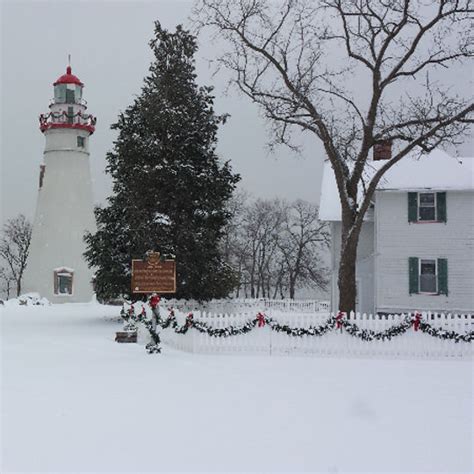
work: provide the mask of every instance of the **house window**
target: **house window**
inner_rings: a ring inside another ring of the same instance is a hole
[[[436,260],[424,260],[420,259],[419,280],[419,293],[437,293],[437,278]]]
[[[444,258],[432,259],[421,259],[417,257],[409,257],[409,294],[419,294],[448,295],[448,260]]]
[[[77,146],[83,148],[85,147],[85,137],[78,136],[77,139]]]
[[[54,295],[73,295],[73,272],[69,270],[65,269],[59,269],[54,272]]]
[[[418,193],[418,221],[436,221],[436,197],[435,193]]]
[[[411,223],[436,222],[447,222],[446,192],[408,192],[408,222]]]

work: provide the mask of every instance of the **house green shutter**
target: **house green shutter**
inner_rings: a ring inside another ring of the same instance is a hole
[[[417,222],[418,218],[418,197],[417,193],[413,192],[409,192],[408,195],[408,222]]]
[[[438,265],[438,294],[443,294],[447,296],[448,294],[448,260],[440,257],[437,261]]]
[[[437,195],[437,220],[441,222],[446,222],[447,220],[446,203],[446,193],[444,192],[438,192]]]
[[[411,294],[418,293],[419,287],[419,274],[418,257],[409,257],[409,293]]]

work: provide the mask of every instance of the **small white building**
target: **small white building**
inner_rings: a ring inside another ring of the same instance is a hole
[[[44,161],[40,168],[39,190],[29,255],[22,285],[25,292],[36,292],[54,303],[91,301],[93,294],[92,280],[93,274],[84,259],[85,244],[83,238],[86,231],[95,232],[96,227],[93,209],[93,200],[89,158],[89,139],[95,129],[96,118],[86,112],[87,106],[82,97],[83,83],[73,74],[70,65],[65,73],[54,82],[54,96],[49,107],[49,113],[40,115],[40,129],[45,137]]]
[[[364,313],[389,313],[422,310],[463,313],[474,313],[474,158],[455,159],[439,149],[421,158],[418,152],[407,156],[389,170],[378,185],[371,208],[362,227],[358,248],[356,271],[357,291],[357,311]],[[331,264],[332,270],[331,299],[332,311],[338,311],[338,294],[337,279],[341,242],[341,211],[336,183],[330,163],[326,162],[324,166],[320,205],[320,219],[330,222],[332,231]],[[369,164],[369,175],[376,171],[384,161],[374,161]]]

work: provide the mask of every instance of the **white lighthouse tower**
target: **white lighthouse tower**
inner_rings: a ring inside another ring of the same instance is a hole
[[[95,129],[96,118],[86,112],[87,106],[82,97],[83,83],[73,74],[69,65],[66,72],[54,84],[54,99],[50,100],[49,113],[40,115],[40,130],[44,133],[45,139],[44,162],[41,166],[38,197],[29,255],[23,281],[23,289],[28,292],[36,291],[54,303],[75,302],[89,302],[93,295],[92,280],[93,272],[88,267],[83,256],[85,249],[83,238],[85,231],[95,232],[96,228],[93,210],[92,188],[89,163],[89,139]]]

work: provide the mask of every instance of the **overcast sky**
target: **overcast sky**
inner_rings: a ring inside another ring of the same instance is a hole
[[[97,116],[98,121],[95,134],[91,138],[91,165],[96,203],[103,202],[110,191],[110,180],[104,172],[106,152],[111,149],[115,133],[109,129],[120,111],[125,109],[139,92],[152,57],[148,44],[153,35],[154,20],[159,20],[167,29],[174,29],[177,24],[187,24],[193,2],[189,0],[167,0],[116,2],[106,1],[45,1],[2,1],[1,33],[2,37],[1,97],[2,101],[1,148],[2,170],[2,218],[9,218],[21,212],[33,218],[37,194],[39,166],[42,159],[44,139],[38,127],[38,115],[48,110],[49,99],[53,96],[52,83],[65,72],[68,52],[72,57],[72,71],[85,83],[84,98],[88,101],[89,112]],[[213,70],[208,61],[217,54],[216,46],[202,40],[197,59],[198,83],[215,86],[217,113],[231,113],[231,118],[220,131],[218,151],[222,159],[230,159],[234,170],[243,176],[240,186],[256,196],[269,197],[303,198],[314,202],[318,201],[323,157],[320,145],[311,137],[307,137],[302,155],[298,156],[287,148],[280,148],[273,154],[268,153],[267,125],[252,102],[234,92],[225,96],[226,79],[223,75],[213,76]]]
[[[177,24],[187,25],[194,0],[114,1],[42,1],[0,0],[1,10],[1,201],[2,221],[22,212],[32,219],[37,199],[39,165],[42,160],[44,138],[38,127],[38,115],[48,110],[49,101],[53,95],[52,83],[66,71],[68,53],[72,56],[72,70],[85,84],[84,97],[89,103],[89,112],[97,116],[98,123],[91,141],[91,165],[96,203],[103,203],[111,188],[110,178],[104,173],[106,152],[111,149],[115,134],[109,127],[139,92],[153,56],[147,42],[153,37],[154,20],[158,20],[167,28],[173,30]],[[227,79],[223,74],[213,75],[214,69],[208,63],[220,53],[215,43],[202,37],[197,58],[198,82],[203,85],[214,85],[217,113],[230,113],[231,119],[220,130],[218,150],[223,160],[231,160],[233,169],[243,177],[239,186],[256,196],[267,197],[301,198],[318,203],[324,153],[320,144],[310,136],[300,138],[303,145],[301,156],[282,146],[270,155],[268,151],[268,124],[260,117],[257,107],[233,90],[225,96]],[[448,76],[462,78],[452,82],[463,89],[462,94],[469,94],[469,84],[472,80],[472,68],[468,79],[464,68],[446,70]],[[473,155],[469,143],[460,149],[462,155]]]

